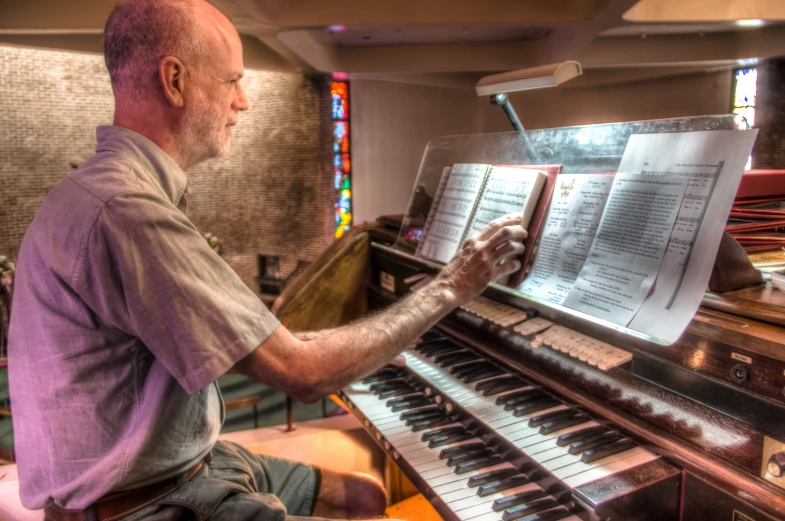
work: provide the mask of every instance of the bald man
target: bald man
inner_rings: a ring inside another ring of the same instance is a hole
[[[235,445],[216,441],[223,419],[223,406],[216,380],[232,368],[305,402],[313,402],[386,364],[449,311],[478,294],[491,280],[516,270],[526,232],[518,224],[521,215],[499,219],[469,241],[433,282],[384,312],[338,330],[300,335],[287,331],[209,246],[185,214],[189,167],[227,152],[239,113],[249,108],[241,86],[243,68],[241,40],[229,20],[203,0],[122,0],[110,15],[105,32],[105,56],[116,101],[114,125],[97,128],[97,153],[55,187],[46,198],[27,233],[20,252],[10,330],[9,369],[21,499],[28,509],[43,508],[51,521],[138,519],[276,519],[310,516],[340,518],[381,516],[387,499],[379,483],[366,476],[336,473],[271,457],[256,456]]]

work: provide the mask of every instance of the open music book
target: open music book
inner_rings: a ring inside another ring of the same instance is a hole
[[[432,208],[428,216],[416,254],[421,257],[444,263],[449,262],[467,238],[477,233],[492,220],[513,212],[523,212],[522,226],[529,227],[530,237],[535,236],[547,212],[544,205],[538,212],[538,203],[541,197],[546,205],[560,166],[510,166],[460,163],[445,168],[435,195]],[[527,246],[526,260],[531,252]]]

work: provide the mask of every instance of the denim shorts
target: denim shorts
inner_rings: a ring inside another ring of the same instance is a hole
[[[319,491],[320,475],[319,470],[311,466],[270,456],[253,454],[237,444],[217,441],[211,455],[191,479],[183,483],[174,491],[166,496],[123,519],[127,521],[223,520],[240,521],[250,520],[267,521],[291,521],[311,515]]]

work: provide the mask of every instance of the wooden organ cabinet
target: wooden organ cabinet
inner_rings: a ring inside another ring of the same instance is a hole
[[[422,336],[420,343],[405,352],[407,367],[387,367],[341,391],[341,398],[391,460],[447,520],[505,521],[652,520],[770,521],[785,518],[785,401],[785,306],[785,299],[764,285],[723,293],[708,292],[683,335],[669,346],[588,321],[494,284],[480,297],[453,312]],[[412,221],[411,211],[405,218],[383,218],[373,225],[358,226],[328,249],[277,301],[274,309],[283,323],[294,330],[315,329],[340,325],[403,298],[424,276],[433,275],[439,267],[400,248],[401,234]],[[686,119],[663,123],[682,128]]]

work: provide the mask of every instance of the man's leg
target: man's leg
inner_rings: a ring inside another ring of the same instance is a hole
[[[383,516],[386,507],[387,499],[384,487],[373,477],[359,473],[336,472],[320,468],[321,478],[320,487],[313,510],[312,515],[316,517],[322,517],[344,519],[374,518]]]

